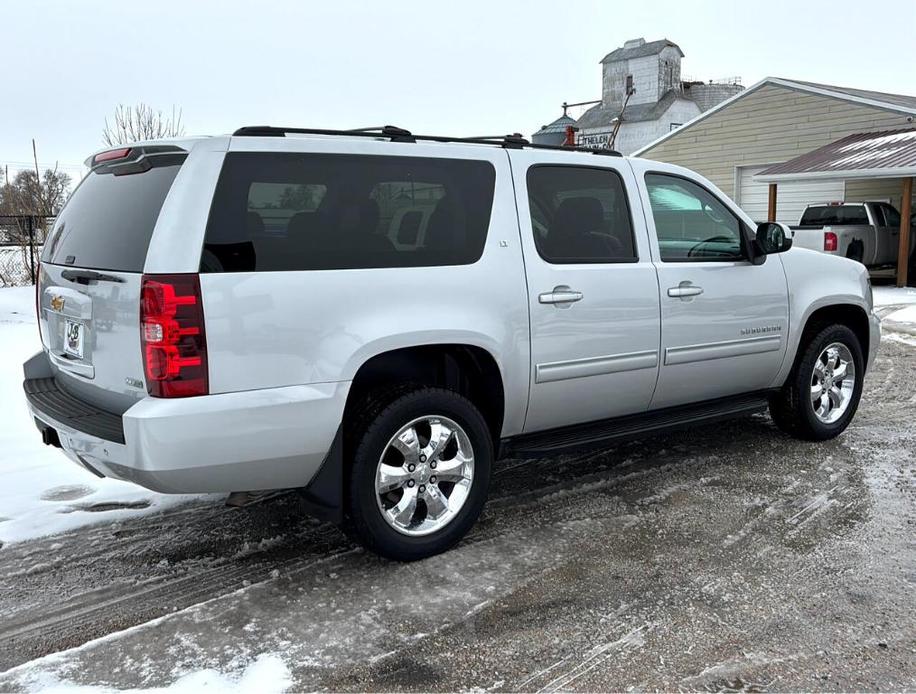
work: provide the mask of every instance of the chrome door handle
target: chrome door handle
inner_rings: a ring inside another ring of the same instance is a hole
[[[539,303],[544,304],[568,304],[580,301],[584,296],[582,292],[573,290],[569,287],[565,285],[561,285],[555,287],[552,291],[539,294],[538,299]]]
[[[686,298],[699,295],[703,293],[703,288],[694,285],[688,281],[679,283],[677,287],[668,288],[667,293],[669,297],[676,298]]]

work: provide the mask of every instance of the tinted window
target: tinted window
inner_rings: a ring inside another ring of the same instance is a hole
[[[837,225],[869,225],[867,213],[864,205],[834,205],[832,206],[818,206],[808,207],[803,214],[800,225],[824,226]]]
[[[480,258],[486,238],[493,198],[495,171],[489,162],[407,157],[273,153],[229,153],[226,159],[217,187],[208,224],[201,271],[209,272],[310,270],[471,264]]]
[[[150,240],[164,200],[186,155],[156,155],[145,159],[153,166],[147,170],[119,175],[109,172],[90,172],[74,192],[58,217],[44,249],[42,262],[72,265],[79,267],[134,272],[142,272]]]
[[[534,238],[539,254],[550,263],[597,263],[632,262],[636,260],[631,220],[623,184],[617,172],[604,169],[564,166],[534,166],[528,170],[527,183]]]
[[[741,221],[717,198],[698,184],[680,177],[660,174],[646,174],[646,182],[659,245],[661,260],[666,261],[700,261],[733,260],[744,258]]]

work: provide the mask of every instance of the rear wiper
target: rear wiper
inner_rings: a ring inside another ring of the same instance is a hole
[[[88,284],[92,281],[99,281],[123,283],[124,279],[116,276],[105,274],[90,270],[63,270],[61,276],[65,279],[81,284]]]

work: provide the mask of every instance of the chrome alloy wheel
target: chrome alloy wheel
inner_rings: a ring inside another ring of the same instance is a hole
[[[375,476],[376,499],[382,516],[391,527],[404,535],[423,536],[439,531],[454,519],[464,505],[472,485],[474,473],[474,454],[470,439],[462,427],[446,416],[428,415],[413,420],[402,427],[389,441],[380,457]]]
[[[831,343],[822,352],[816,361],[813,370],[811,381],[810,396],[815,415],[822,423],[831,424],[839,420],[847,410],[852,399],[856,383],[855,364],[850,350],[843,343]]]

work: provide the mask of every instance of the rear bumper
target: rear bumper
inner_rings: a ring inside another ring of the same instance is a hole
[[[319,470],[333,442],[343,414],[349,382],[284,387],[177,399],[143,398],[120,416],[123,444],[107,433],[83,424],[63,403],[54,408],[47,399],[27,396],[29,408],[39,428],[52,427],[66,456],[97,474],[132,482],[161,493],[182,493],[249,491],[306,486]],[[27,384],[34,379],[46,379],[50,376],[45,355],[41,352],[24,365]]]

